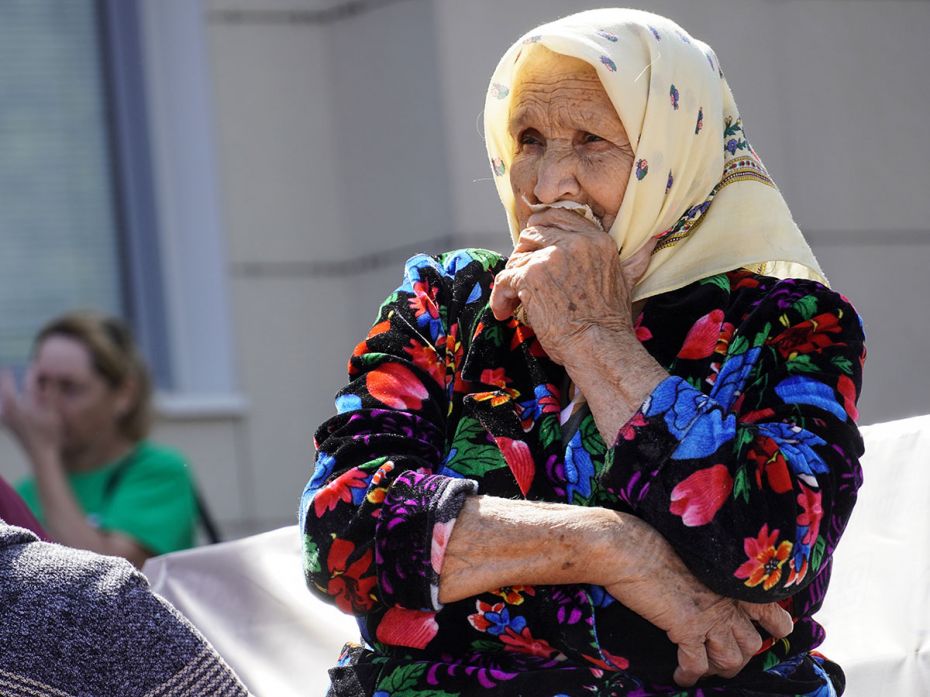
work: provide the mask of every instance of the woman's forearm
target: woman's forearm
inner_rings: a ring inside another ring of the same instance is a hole
[[[633,416],[646,398],[669,374],[646,350],[631,331],[621,328],[614,330],[599,327],[590,329],[583,339],[583,345],[578,345],[572,355],[577,359],[566,363],[565,367],[573,382],[586,398],[599,431],[608,447],[613,444],[621,427]]]
[[[29,453],[35,472],[38,491],[44,514],[45,526],[53,540],[64,545],[108,555],[125,557],[139,568],[149,555],[142,547],[124,535],[97,530],[89,524],[72,491],[57,452],[49,449]]]
[[[649,526],[634,517],[595,507],[587,508],[563,504],[506,499],[489,496],[473,496],[468,499],[459,514],[446,550],[440,577],[439,600],[448,603],[505,586],[522,585],[582,583],[605,585],[621,580],[625,569],[634,570],[633,554],[648,544],[649,535],[655,534]]]

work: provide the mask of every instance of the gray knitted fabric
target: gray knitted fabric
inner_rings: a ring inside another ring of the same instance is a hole
[[[0,523],[0,695],[6,697],[182,697],[187,696],[244,697],[250,694],[227,665],[192,625],[164,600],[151,592],[145,578],[124,560],[41,542],[30,531]]]

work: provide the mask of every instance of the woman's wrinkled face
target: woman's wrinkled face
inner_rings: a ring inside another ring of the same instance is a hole
[[[593,67],[583,61],[547,51],[534,58],[521,70],[520,80],[513,94],[509,128],[516,150],[510,169],[510,179],[516,202],[516,217],[522,230],[531,212],[523,198],[534,204],[570,200],[589,205],[606,230],[610,229],[618,213],[632,169],[634,152],[623,126]]]

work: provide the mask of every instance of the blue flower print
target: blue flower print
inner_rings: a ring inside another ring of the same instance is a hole
[[[334,457],[320,450],[318,455],[312,476],[302,492],[299,512],[299,525],[303,530],[306,516],[311,508],[310,503],[318,489],[323,486],[326,480],[330,477],[334,470],[336,462]]]
[[[655,38],[657,40],[661,40],[662,38],[659,32],[655,27],[651,25],[647,25],[649,29]]]
[[[606,66],[607,69],[612,72],[616,72],[617,68],[616,63],[609,57],[603,54],[600,58],[601,63]]]
[[[673,175],[671,170],[670,170],[668,175],[667,184],[666,188],[665,193],[668,194],[673,185],[674,181]]]
[[[526,627],[526,619],[522,616],[516,616],[511,619],[509,612],[509,608],[505,608],[499,612],[489,611],[484,614],[485,619],[492,624],[486,629],[487,633],[496,636],[503,634],[508,627],[518,634]]]
[[[744,387],[747,379],[752,371],[761,352],[761,348],[757,347],[738,355],[732,356],[725,361],[717,377],[710,395],[724,410],[729,410],[739,393]]]
[[[466,304],[470,304],[475,302],[479,300],[481,296],[482,292],[481,284],[478,282],[476,282],[466,301]]]
[[[775,387],[776,394],[787,404],[801,404],[819,408],[832,414],[842,422],[847,421],[849,417],[843,406],[839,404],[832,389],[823,383],[812,378],[800,375],[796,375],[785,379]]]
[[[703,111],[702,107],[699,107],[699,110],[695,130],[695,135],[698,135],[701,131],[703,127]]]
[[[581,431],[575,433],[571,441],[566,448],[565,459],[565,476],[567,481],[566,494],[566,500],[571,504],[576,494],[585,500],[590,499],[592,491],[592,483],[595,472],[594,464],[589,454],[582,444]]]
[[[637,179],[641,181],[648,173],[648,161],[645,159],[640,159],[636,164],[636,172],[635,172]]]
[[[731,155],[735,155],[735,153],[738,147],[738,141],[735,139],[729,139],[725,145],[725,150],[729,152]]]
[[[714,453],[735,435],[736,423],[735,416],[731,414],[724,416],[723,410],[716,406],[711,399],[678,377],[670,377],[662,382],[653,392],[644,409],[646,417],[662,415],[670,434],[681,442],[671,456],[674,459],[690,459],[706,457]]]
[[[678,90],[673,83],[670,88],[670,101],[673,109],[677,111],[679,108],[679,99],[680,95]]]
[[[362,407],[362,403],[361,399],[358,395],[350,394],[340,394],[335,401],[335,406],[338,414],[354,411]]]
[[[599,36],[613,43],[618,42],[618,38],[615,34],[603,29],[601,29],[596,32],[598,36]]]
[[[758,425],[758,432],[763,435],[769,436],[775,441],[785,458],[788,465],[794,474],[812,475],[826,473],[828,469],[827,463],[811,448],[826,445],[825,441],[816,435],[799,427],[779,422]]]

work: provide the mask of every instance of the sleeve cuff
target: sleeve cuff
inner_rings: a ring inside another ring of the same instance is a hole
[[[378,582],[384,603],[411,609],[438,611],[442,606],[438,599],[439,576],[446,549],[454,524],[467,496],[476,494],[478,489],[477,481],[409,471],[402,474],[391,487],[384,501],[376,528],[376,559]]]

